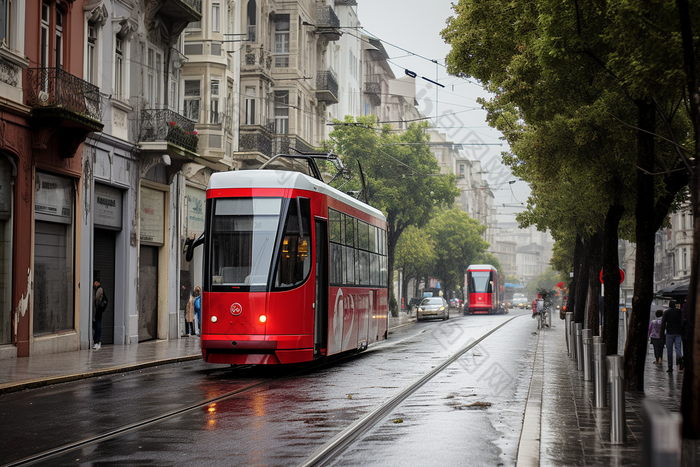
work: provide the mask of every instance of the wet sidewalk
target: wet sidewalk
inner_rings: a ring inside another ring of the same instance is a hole
[[[541,360],[539,366],[536,358],[533,382],[537,380],[538,366],[540,371],[541,388],[538,393],[531,388],[528,397],[528,410],[533,397],[540,407],[539,436],[531,436],[540,445],[536,453],[517,465],[644,465],[643,456],[644,431],[642,402],[647,398],[654,399],[671,412],[679,412],[683,373],[666,373],[666,355],[664,350],[663,364],[659,366],[653,364],[653,350],[648,355],[645,371],[645,392],[625,392],[626,438],[624,444],[610,444],[610,408],[594,408],[593,382],[584,381],[583,371],[577,370],[577,362],[570,358],[567,352],[564,321],[556,320],[551,328],[540,332],[537,353]],[[700,460],[700,443],[684,440],[684,454],[683,465],[697,465],[696,459]],[[521,448],[533,450],[534,442],[521,442]],[[524,425],[524,438],[526,429],[533,429]]]
[[[0,359],[0,394],[12,392],[93,377],[135,370],[143,368],[185,361],[201,359],[200,339],[195,336],[171,340],[158,340],[139,343],[138,345],[104,345],[100,350],[85,350],[22,358]],[[399,313],[398,317],[389,317],[389,329],[396,328],[415,320],[415,314]]]

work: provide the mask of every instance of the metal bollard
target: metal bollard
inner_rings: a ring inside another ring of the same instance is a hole
[[[577,348],[576,339],[576,324],[573,320],[571,323],[571,329],[570,333],[571,337],[571,344],[572,348],[571,357],[575,362],[577,360],[576,353]]]
[[[593,368],[594,390],[594,407],[599,408],[607,407],[607,383],[606,362],[605,358],[606,354],[606,348],[601,336],[593,336]]]
[[[554,307],[550,307],[552,308],[548,310],[547,315],[547,321],[546,326],[551,329],[552,325],[552,315],[555,311]]]
[[[668,411],[656,401],[647,398],[643,403],[643,465],[649,467],[681,467],[682,440],[681,430],[682,416],[678,413]]]
[[[568,354],[571,355],[572,351],[571,327],[571,323],[573,320],[573,312],[565,312],[565,331],[567,347]]]
[[[612,355],[607,357],[609,381],[610,413],[610,440],[611,444],[623,444],[626,438],[625,423],[625,409],[624,374],[623,357],[618,355]]]
[[[592,331],[589,329],[582,329],[583,351],[583,363],[584,381],[592,381],[592,366],[591,362],[592,348]]]
[[[583,371],[583,350],[582,331],[583,323],[576,323],[576,346],[577,367],[579,371]]]

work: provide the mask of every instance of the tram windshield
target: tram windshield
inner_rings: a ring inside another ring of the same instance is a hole
[[[469,293],[493,293],[493,284],[491,280],[491,271],[470,271],[471,279],[468,283]]]
[[[281,198],[237,198],[233,199],[215,199],[211,235],[211,273],[212,285],[241,286],[263,286],[267,285],[275,240],[279,223],[282,202]]]

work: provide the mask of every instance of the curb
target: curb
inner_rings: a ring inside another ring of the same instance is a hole
[[[53,377],[41,378],[15,383],[9,383],[0,385],[0,395],[30,389],[95,377],[120,373],[151,367],[167,364],[177,363],[202,359],[202,354],[192,355],[152,361],[121,365],[120,366],[101,369],[80,373]]]

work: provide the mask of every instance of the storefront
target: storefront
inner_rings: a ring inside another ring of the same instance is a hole
[[[159,338],[167,338],[168,319],[159,315],[161,310],[167,315],[167,296],[168,256],[167,251],[163,251],[166,241],[164,231],[166,223],[166,187],[160,187],[155,184],[150,184],[146,186],[142,184],[140,191],[140,235],[139,258],[138,312],[138,342]]]

